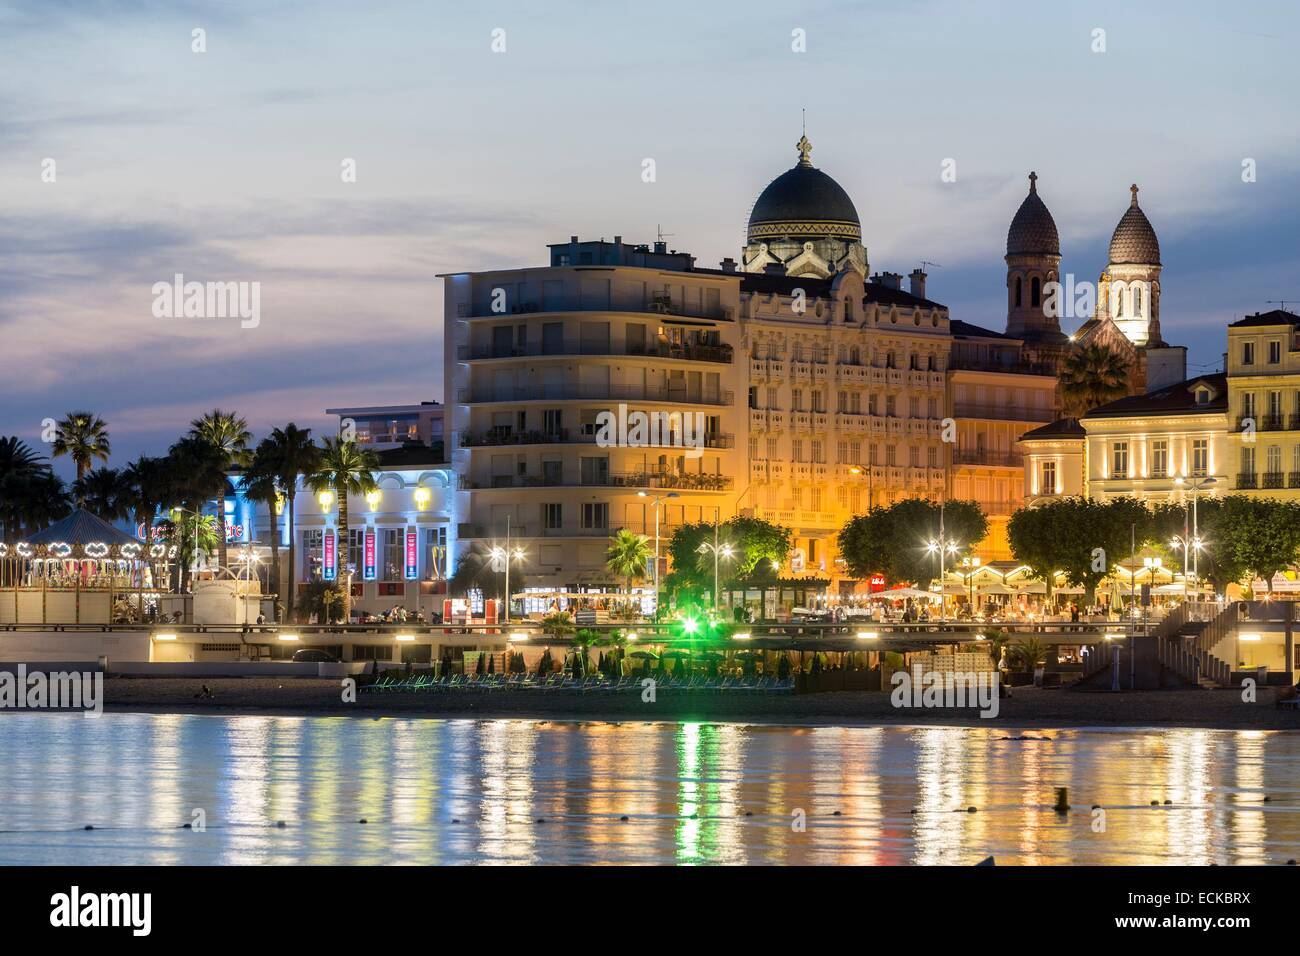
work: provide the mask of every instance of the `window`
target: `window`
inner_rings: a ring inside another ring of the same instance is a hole
[[[819,487],[814,487],[810,489],[810,505],[809,510],[816,512],[822,511],[822,489]]]
[[[811,441],[811,460],[815,463],[825,463],[825,459],[824,442],[818,438]]]
[[[769,437],[766,441],[767,460],[774,460],[778,458],[778,438]]]
[[[1036,308],[1040,307],[1040,294],[1041,286],[1039,277],[1033,277],[1031,280],[1031,307]]]
[[[1252,392],[1243,393],[1242,400],[1242,418],[1254,418],[1256,410],[1256,395]]]
[[[1014,284],[1014,306],[1017,308],[1021,307],[1022,303],[1022,282],[1021,278],[1017,277]]]
[[[825,392],[821,390],[814,390],[811,395],[812,401],[812,413],[825,413],[826,409]]]
[[[590,502],[582,504],[582,525],[583,529],[603,530],[608,528],[608,502]]]
[[[1255,351],[1253,342],[1246,342],[1242,344],[1242,365],[1254,365],[1254,355]]]
[[[1208,439],[1195,439],[1192,443],[1192,477],[1205,477],[1208,473]]]
[[[544,503],[542,506],[542,514],[543,528],[547,530],[556,530],[562,528],[563,524],[563,507],[561,503]]]
[[[543,424],[543,430],[546,435],[550,437],[555,437],[559,436],[562,430],[562,410],[558,409],[545,409],[542,414]]]
[[[1255,472],[1255,449],[1244,446],[1241,450],[1241,474],[1253,477]]]
[[[896,465],[896,445],[892,444],[886,444],[885,449],[886,465],[892,467]]]
[[[749,456],[751,461],[759,460],[760,456],[760,446],[758,436],[751,436],[749,439]]]
[[[586,485],[608,485],[609,462],[607,457],[583,457],[580,462],[581,466],[581,484]]]
[[[803,439],[794,439],[792,442],[792,460],[795,462],[803,462]]]
[[[794,388],[791,393],[791,411],[798,412],[803,410],[803,389]]]
[[[400,581],[405,579],[405,549],[404,545],[405,531],[401,528],[387,528],[382,530],[382,556],[381,560],[382,568],[381,581]]]
[[[1058,493],[1057,484],[1057,462],[1049,460],[1041,462],[1040,481],[1040,488],[1039,493],[1045,495],[1053,495]]]
[[[1152,477],[1161,478],[1167,477],[1168,469],[1168,440],[1158,440],[1152,442],[1152,462],[1151,473]]]
[[[1129,455],[1128,441],[1115,441],[1112,446],[1112,478],[1128,478]]]
[[[1281,447],[1278,445],[1271,445],[1267,447],[1266,458],[1266,470],[1269,475],[1278,475],[1281,471]]]
[[[1277,340],[1273,340],[1268,343],[1268,363],[1272,365],[1280,364],[1281,360],[1281,342]]]
[[[938,448],[933,446],[927,447],[927,456],[928,466],[931,468],[935,468],[939,467],[938,456]]]

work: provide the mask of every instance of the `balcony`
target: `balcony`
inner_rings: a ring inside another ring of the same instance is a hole
[[[681,389],[655,389],[636,386],[614,386],[584,387],[574,382],[547,386],[462,388],[457,391],[457,401],[461,404],[477,404],[532,401],[581,401],[585,400],[636,401],[676,404],[694,404],[714,406],[728,406],[733,403],[734,393],[729,390],[706,390],[697,394]]]
[[[565,313],[617,313],[666,315],[727,321],[735,321],[734,309],[723,305],[692,307],[664,295],[653,295],[644,299],[622,299],[614,301],[598,302],[576,297],[563,296],[541,302],[530,300],[511,306],[506,312],[494,311],[488,298],[478,305],[462,302],[457,304],[456,317],[464,319],[500,319],[521,315]]]
[[[984,419],[1030,423],[1046,423],[1050,421],[1053,413],[1051,409],[1006,405],[995,405],[961,402],[954,405],[953,418]]]
[[[496,475],[478,479],[461,476],[459,482],[460,490],[479,490],[557,487],[590,487],[644,489],[661,489],[700,492],[721,492],[733,490],[734,481],[733,477],[715,474],[641,471],[625,473],[609,473],[598,476],[588,476],[585,480],[527,475]]]
[[[465,432],[460,434],[460,446],[466,448],[523,445],[573,444],[596,445],[597,439],[596,434],[562,429],[555,432],[531,431],[520,432],[499,430],[490,430],[483,432]],[[734,447],[734,435],[729,433],[707,433],[700,437],[700,447],[718,449],[729,449]],[[685,447],[681,432],[663,432],[659,441],[640,444],[634,447],[674,448]]]
[[[1285,416],[1279,414],[1258,416],[1246,415],[1239,416],[1236,421],[1236,431],[1244,431],[1247,427],[1247,423],[1253,422],[1253,427],[1258,431],[1279,431],[1285,429]]]
[[[950,371],[975,371],[1056,377],[1058,372],[1048,364],[1018,361],[1006,362],[956,355],[951,358],[948,367]]]
[[[974,465],[1023,468],[1023,456],[1016,453],[1000,452],[977,449],[955,450],[953,454],[953,465]]]
[[[1300,471],[1293,471],[1288,473],[1288,488],[1300,488]]]
[[[1236,480],[1236,489],[1254,489],[1258,488],[1257,477],[1255,473],[1239,473]]]
[[[1267,489],[1279,489],[1284,487],[1284,472],[1276,471],[1278,472],[1265,472],[1262,476],[1262,488]]]
[[[516,358],[598,356],[621,357],[644,357],[683,361],[698,361],[719,364],[731,364],[735,355],[732,346],[723,344],[715,345],[661,343],[652,345],[628,345],[618,347],[606,342],[597,343],[577,341],[568,341],[548,346],[537,342],[521,347],[472,346],[462,345],[457,348],[457,360],[469,361]]]

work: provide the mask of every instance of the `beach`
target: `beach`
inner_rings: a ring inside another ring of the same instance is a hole
[[[1256,702],[1243,702],[1241,690],[1170,690],[1109,693],[1018,687],[998,703],[997,716],[983,719],[975,709],[894,707],[888,692],[838,692],[801,695],[698,693],[660,689],[654,702],[643,702],[639,693],[613,694],[525,690],[405,692],[377,692],[360,689],[354,702],[344,702],[339,680],[308,678],[240,678],[194,679],[110,677],[105,683],[105,711],[234,715],[240,713],[316,716],[554,719],[640,721],[708,720],[782,724],[796,723],[846,725],[918,724],[992,727],[1194,727],[1212,729],[1300,730],[1300,712],[1278,709],[1274,704],[1280,688],[1261,688]]]

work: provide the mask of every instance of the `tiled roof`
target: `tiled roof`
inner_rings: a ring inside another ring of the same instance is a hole
[[[1198,377],[1143,395],[1125,397],[1091,410],[1083,417],[1084,421],[1095,418],[1120,417],[1136,415],[1205,414],[1225,411],[1227,407],[1227,377],[1222,372]],[[1197,405],[1195,397],[1197,383],[1206,383],[1214,392],[1209,402]]]
[[[1033,255],[1048,254],[1060,256],[1059,236],[1053,217],[1036,191],[1036,174],[1030,173],[1030,190],[1017,211],[1010,225],[1007,238],[1007,255],[1026,254]]]
[[[1160,264],[1160,253],[1158,241],[1153,228],[1138,204],[1137,195],[1138,187],[1133,184],[1131,203],[1114,230],[1109,247],[1109,262],[1113,264]]]
[[[1265,313],[1257,313],[1230,324],[1230,328],[1265,326],[1294,325],[1300,324],[1300,316],[1285,310],[1275,309]]]
[[[1020,436],[1020,440],[1050,439],[1052,438],[1085,437],[1086,433],[1084,429],[1076,418],[1063,418],[1034,429]]]

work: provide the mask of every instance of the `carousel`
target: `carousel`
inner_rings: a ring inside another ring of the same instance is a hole
[[[0,624],[95,624],[136,623],[146,619],[150,606],[156,607],[161,595],[156,585],[156,564],[169,557],[163,544],[148,545],[80,507],[65,518],[15,544],[0,543]]]

